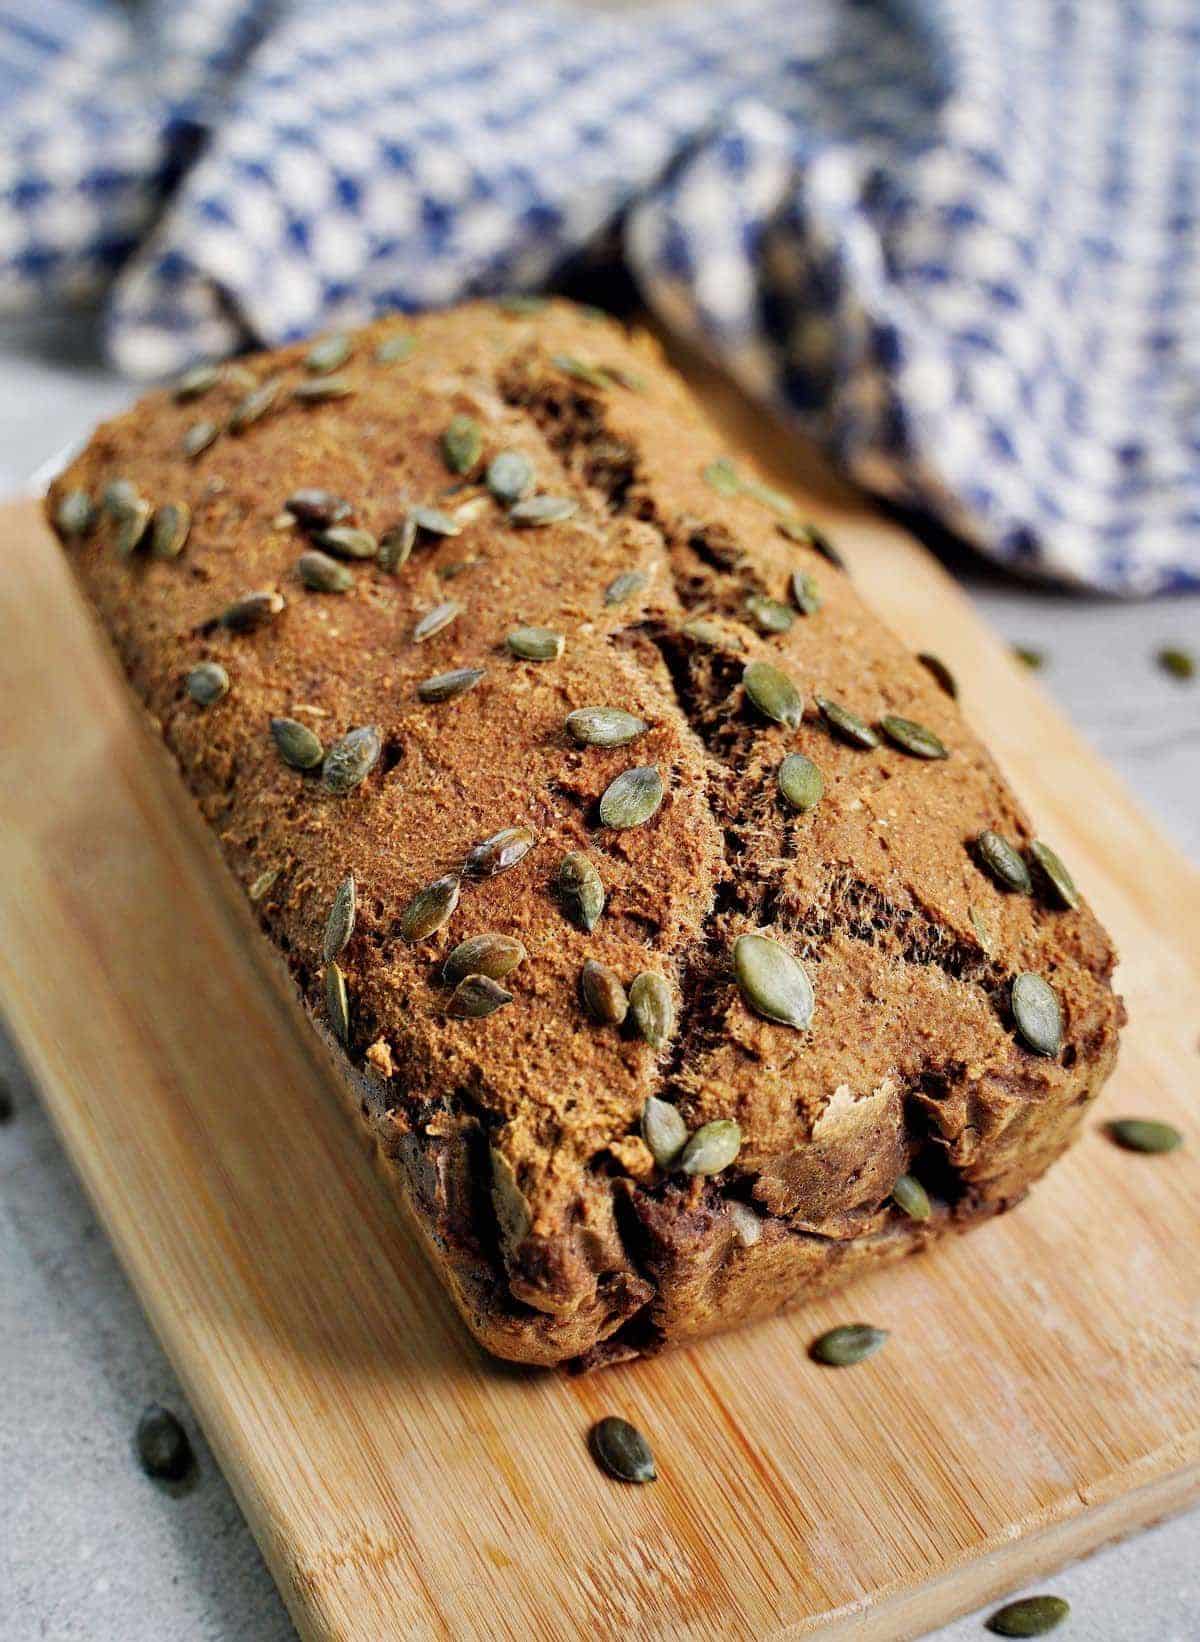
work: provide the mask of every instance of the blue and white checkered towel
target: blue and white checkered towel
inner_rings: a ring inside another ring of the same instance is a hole
[[[522,0],[318,0],[0,0],[0,305],[11,310],[105,292],[110,353],[129,372],[158,375],[252,339],[272,343],[395,306],[414,308],[547,281],[578,250],[615,245],[649,305],[673,327],[706,345],[754,393],[777,404],[872,492],[935,515],[1006,565],[1124,594],[1200,586],[1200,6],[1192,0],[728,0],[610,13]]]

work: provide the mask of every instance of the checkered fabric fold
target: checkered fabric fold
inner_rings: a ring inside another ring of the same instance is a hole
[[[615,13],[518,0],[163,0],[133,8],[106,0],[0,0],[0,309],[103,297],[110,356],[131,374],[160,375],[251,341],[273,343],[389,309],[545,284],[577,252],[613,247],[661,318],[708,349],[753,393],[777,406],[873,493],[932,514],[996,559],[1021,571],[1124,594],[1200,587],[1200,4],[1188,0],[711,0]]]

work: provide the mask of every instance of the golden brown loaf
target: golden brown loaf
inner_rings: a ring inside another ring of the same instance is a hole
[[[556,304],[488,306],[380,323],[307,359],[301,345],[198,376],[104,426],[48,499],[84,590],[317,1024],[344,1043],[350,1088],[472,1330],[496,1354],[527,1362],[592,1364],[659,1349],[802,1299],[1012,1205],[1064,1148],[1113,1063],[1121,1014],[1106,935],[1051,862],[1037,866],[1033,828],[936,675],[907,653],[749,463],[721,449],[651,344],[588,312]]]

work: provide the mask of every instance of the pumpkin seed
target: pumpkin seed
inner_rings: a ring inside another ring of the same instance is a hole
[[[260,590],[249,593],[232,602],[216,619],[216,624],[233,633],[247,633],[255,630],[276,617],[285,607],[285,601],[279,593],[271,590]]]
[[[1076,910],[1080,904],[1079,893],[1067,868],[1055,851],[1040,841],[1035,840],[1030,847],[1030,853],[1048,885],[1066,908]]]
[[[563,635],[542,627],[525,626],[510,631],[506,638],[506,644],[510,652],[517,658],[534,661],[546,661],[558,659],[562,654],[565,647],[565,639]]]
[[[534,482],[534,470],[529,458],[519,451],[505,450],[496,454],[488,464],[485,481],[490,492],[499,500],[506,503],[514,503],[527,494]]]
[[[790,497],[757,479],[743,479],[740,486],[743,493],[762,503],[777,513],[790,516],[795,505]]]
[[[818,612],[822,603],[817,583],[813,575],[798,569],[792,572],[790,584],[793,599],[800,612],[807,616]]]
[[[862,718],[840,704],[827,698],[817,697],[816,704],[828,728],[836,735],[848,743],[863,749],[878,747],[878,736]]]
[[[513,293],[501,295],[495,299],[495,306],[504,312],[517,316],[530,316],[542,312],[548,305],[548,298],[534,294]]]
[[[737,1200],[732,1200],[726,1204],[726,1211],[733,1226],[738,1243],[744,1248],[752,1247],[760,1242],[762,1235],[762,1222],[758,1214],[747,1204]]]
[[[735,940],[732,953],[735,974],[744,999],[750,1008],[770,1021],[803,1030],[811,1026],[815,1005],[814,991],[806,970],[788,949],[772,937],[757,933],[742,935]]]
[[[565,725],[572,738],[581,745],[608,747],[624,746],[645,732],[649,727],[645,721],[621,709],[597,706],[576,709],[567,715]]]
[[[620,1026],[628,1014],[629,1002],[625,989],[613,968],[588,958],[584,963],[580,975],[580,996],[586,1012],[597,1024]]]
[[[256,877],[249,887],[248,894],[250,901],[256,904],[265,897],[274,886],[281,873],[281,869],[279,867],[267,869]]]
[[[892,1196],[898,1207],[911,1219],[918,1221],[927,1221],[932,1215],[932,1206],[924,1186],[913,1175],[905,1173],[898,1177],[893,1187]]]
[[[378,551],[378,543],[374,535],[362,528],[341,524],[322,530],[316,539],[321,548],[341,559],[366,560],[374,558]]]
[[[1036,1638],[1047,1634],[1054,1629],[1069,1615],[1070,1605],[1064,1598],[1042,1594],[1016,1600],[996,1611],[986,1622],[986,1628],[996,1635],[1011,1638]]]
[[[744,607],[747,614],[762,633],[781,634],[790,630],[795,620],[794,612],[786,605],[763,594],[752,594],[745,600]]]
[[[417,694],[420,700],[427,703],[438,703],[451,700],[474,688],[485,677],[485,670],[480,668],[461,668],[427,678],[417,685]]]
[[[743,673],[743,684],[747,696],[754,706],[765,718],[793,729],[798,727],[803,717],[803,700],[791,678],[780,669],[765,661],[755,660],[747,664]]]
[[[349,567],[317,549],[309,549],[299,556],[296,566],[297,572],[304,586],[314,592],[341,593],[349,591],[354,585],[354,577]]]
[[[463,869],[465,875],[477,878],[492,877],[510,869],[520,862],[534,845],[534,834],[527,826],[516,826],[503,829],[471,847],[466,856]]]
[[[436,536],[451,537],[461,534],[461,522],[443,510],[432,506],[416,505],[409,509],[408,517],[417,529]]]
[[[1159,650],[1156,659],[1161,670],[1179,681],[1189,681],[1195,676],[1196,668],[1195,658],[1191,652],[1177,647],[1167,647]]]
[[[321,339],[309,350],[304,360],[305,368],[311,373],[321,375],[338,370],[349,358],[352,351],[352,340],[347,333],[333,333]]]
[[[211,363],[201,363],[190,368],[178,380],[174,389],[174,399],[179,403],[185,403],[203,396],[219,381],[221,373],[219,367]]]
[[[355,727],[332,745],[326,755],[322,770],[322,779],[327,790],[339,796],[346,795],[365,780],[378,761],[382,751],[382,739],[377,726]]]
[[[187,502],[165,503],[155,511],[150,531],[150,548],[155,557],[170,559],[178,557],[185,545],[191,528],[192,514]]]
[[[140,1465],[145,1474],[159,1481],[178,1482],[188,1475],[194,1464],[194,1454],[187,1433],[178,1418],[170,1411],[155,1402],[145,1408],[139,1419],[136,1432],[136,1448]]]
[[[609,373],[602,368],[591,365],[572,356],[557,355],[552,357],[551,363],[556,368],[574,379],[583,381],[592,386],[603,389],[611,386],[613,379]]]
[[[138,501],[140,493],[131,480],[121,477],[108,482],[103,491],[101,501],[101,508],[105,516],[115,521],[120,519],[132,510]]]
[[[413,643],[422,643],[446,629],[464,611],[464,606],[456,601],[446,601],[436,606],[419,619],[412,632]]]
[[[702,616],[690,619],[681,626],[680,632],[694,643],[710,648],[744,650],[745,646],[738,634]]]
[[[393,573],[404,565],[411,555],[417,537],[417,524],[410,514],[384,532],[380,539],[378,557],[381,568],[386,572]]]
[[[675,1106],[654,1096],[649,1096],[644,1103],[641,1118],[641,1134],[657,1165],[664,1170],[674,1168],[688,1139],[688,1132],[683,1117]]]
[[[1054,989],[1038,974],[1025,972],[1014,978],[1011,988],[1011,1004],[1018,1031],[1028,1047],[1039,1055],[1050,1057],[1057,1055],[1062,1043],[1062,1019],[1060,1003]]]
[[[1003,836],[988,828],[975,840],[975,849],[981,865],[987,870],[1002,888],[1026,894],[1032,891],[1032,882],[1028,867],[1018,852]]]
[[[466,975],[457,985],[450,1000],[447,1011],[448,1015],[454,1018],[478,1019],[488,1016],[513,1000],[514,995],[494,979],[481,973]]]
[[[216,662],[204,661],[196,665],[187,675],[186,686],[190,698],[200,706],[207,707],[217,703],[230,689],[230,678],[225,668]]]
[[[889,714],[881,717],[879,726],[894,745],[916,757],[928,760],[940,760],[949,757],[947,748],[936,734],[923,725],[904,717]]]
[[[820,1335],[809,1348],[809,1355],[815,1361],[830,1366],[852,1366],[872,1355],[882,1347],[888,1337],[888,1331],[867,1324],[858,1323],[836,1327]]]
[[[326,1013],[332,1031],[344,1048],[349,1046],[350,1032],[350,1020],[348,991],[345,976],[336,961],[326,965],[324,974]]]
[[[293,768],[306,771],[314,768],[322,762],[325,756],[325,750],[318,736],[306,725],[291,718],[275,717],[270,720],[271,735],[284,762]]]
[[[663,1048],[674,1034],[676,1019],[674,996],[671,987],[664,977],[652,972],[640,972],[629,986],[629,1005],[634,1021],[642,1038],[655,1049]]]
[[[399,922],[401,936],[405,941],[412,942],[423,940],[434,934],[448,922],[458,904],[460,895],[460,880],[457,874],[451,873],[442,876],[417,891],[402,911]]]
[[[539,527],[563,521],[573,516],[578,510],[578,503],[571,498],[542,494],[535,494],[516,501],[509,511],[509,519],[514,525],[528,527]]]
[[[740,1126],[734,1120],[718,1119],[706,1123],[691,1136],[681,1154],[678,1166],[682,1173],[691,1176],[709,1176],[721,1172],[735,1161],[740,1150],[742,1139]]]
[[[478,463],[482,454],[483,442],[483,432],[478,422],[468,415],[460,413],[454,416],[442,436],[441,446],[443,458],[447,467],[452,473],[463,475],[471,471]]]
[[[994,956],[995,946],[994,938],[983,916],[975,907],[971,906],[968,910],[968,916],[981,947],[986,955],[990,957]]]
[[[347,377],[341,376],[329,375],[319,378],[300,382],[292,388],[292,399],[307,404],[321,403],[349,397],[357,390]]]
[[[591,933],[600,919],[605,903],[605,891],[598,871],[593,862],[582,852],[571,852],[564,857],[559,867],[556,881],[558,890],[569,916],[587,933]]]
[[[845,559],[826,534],[813,523],[795,518],[786,518],[778,522],[777,528],[788,539],[808,547],[820,554],[826,561],[842,571],[849,570]]]
[[[634,570],[620,573],[606,587],[604,598],[605,605],[610,607],[621,604],[646,587],[649,579],[645,573]]]
[[[1033,671],[1039,671],[1044,667],[1046,658],[1044,652],[1038,649],[1025,646],[1013,645],[1012,652],[1014,659],[1027,669]]]
[[[181,441],[182,452],[188,459],[195,459],[213,444],[219,435],[220,430],[217,424],[210,420],[201,420],[191,425],[185,432]]]
[[[87,492],[83,490],[75,490],[65,494],[58,503],[55,515],[57,529],[63,537],[73,538],[85,535],[91,530],[95,521],[96,511]]]
[[[612,781],[601,798],[599,813],[601,823],[606,826],[624,830],[645,824],[654,816],[662,803],[664,792],[662,779],[655,765],[628,769]]]
[[[777,774],[778,787],[782,796],[791,807],[803,813],[811,810],[821,801],[824,789],[823,777],[819,768],[804,755],[796,753],[787,756],[780,765]]]
[[[277,379],[268,379],[245,395],[233,409],[227,425],[229,433],[240,434],[267,414],[274,405],[280,392],[281,384]]]
[[[916,658],[935,680],[947,696],[956,700],[959,694],[957,682],[953,674],[946,664],[933,653],[920,652]]]
[[[416,338],[410,333],[399,333],[380,342],[375,348],[374,358],[377,363],[384,364],[398,363],[410,357],[416,345]]]
[[[741,483],[736,469],[730,460],[721,456],[707,464],[702,471],[703,480],[720,494],[727,496],[737,495],[741,489]]]
[[[357,890],[355,875],[351,871],[340,883],[334,897],[326,922],[323,938],[323,961],[327,964],[336,959],[344,950],[352,936],[356,920]]]
[[[618,1417],[610,1416],[599,1421],[591,1431],[591,1444],[594,1455],[603,1468],[617,1480],[635,1484],[644,1484],[656,1480],[657,1473],[651,1449],[640,1431],[630,1423]]]
[[[146,537],[152,513],[151,503],[139,496],[134,503],[120,516],[113,545],[117,555],[124,559],[131,558]]]
[[[496,933],[485,933],[465,940],[451,951],[443,966],[443,978],[449,985],[456,985],[470,975],[484,976],[494,981],[502,979],[524,961],[528,953],[522,942],[514,937]]]
[[[1115,1120],[1108,1123],[1107,1130],[1114,1142],[1125,1149],[1144,1154],[1161,1154],[1173,1151],[1182,1145],[1183,1137],[1179,1130],[1168,1124],[1158,1120],[1131,1118]]]

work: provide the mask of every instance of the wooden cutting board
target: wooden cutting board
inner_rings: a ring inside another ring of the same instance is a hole
[[[322,1051],[261,952],[248,914],[159,747],[137,718],[32,507],[12,506],[0,521],[0,999],[67,1145],[251,1523],[303,1635],[314,1638],[762,1638],[813,1634],[892,1641],[917,1634],[1200,1495],[1200,881],[978,620],[964,595],[913,541],[825,486],[812,510],[836,532],[860,584],[912,645],[940,652],[963,681],[964,706],[1115,935],[1131,1019],[1118,1074],[1074,1151],[1017,1213],[797,1314],[656,1360],[573,1380],[496,1365],[471,1343],[347,1120]],[[585,1451],[587,1428],[608,1411],[630,1416],[654,1441],[661,1480],[638,1490],[605,1479]],[[884,1352],[855,1370],[825,1371],[808,1362],[805,1345],[823,1328],[868,1319],[893,1331]],[[1101,1133],[1102,1116],[1147,1113],[1178,1122],[1190,1147],[1164,1159],[1122,1154]],[[775,478],[816,494],[782,437],[754,433]],[[708,385],[716,416],[747,430],[743,408]]]

